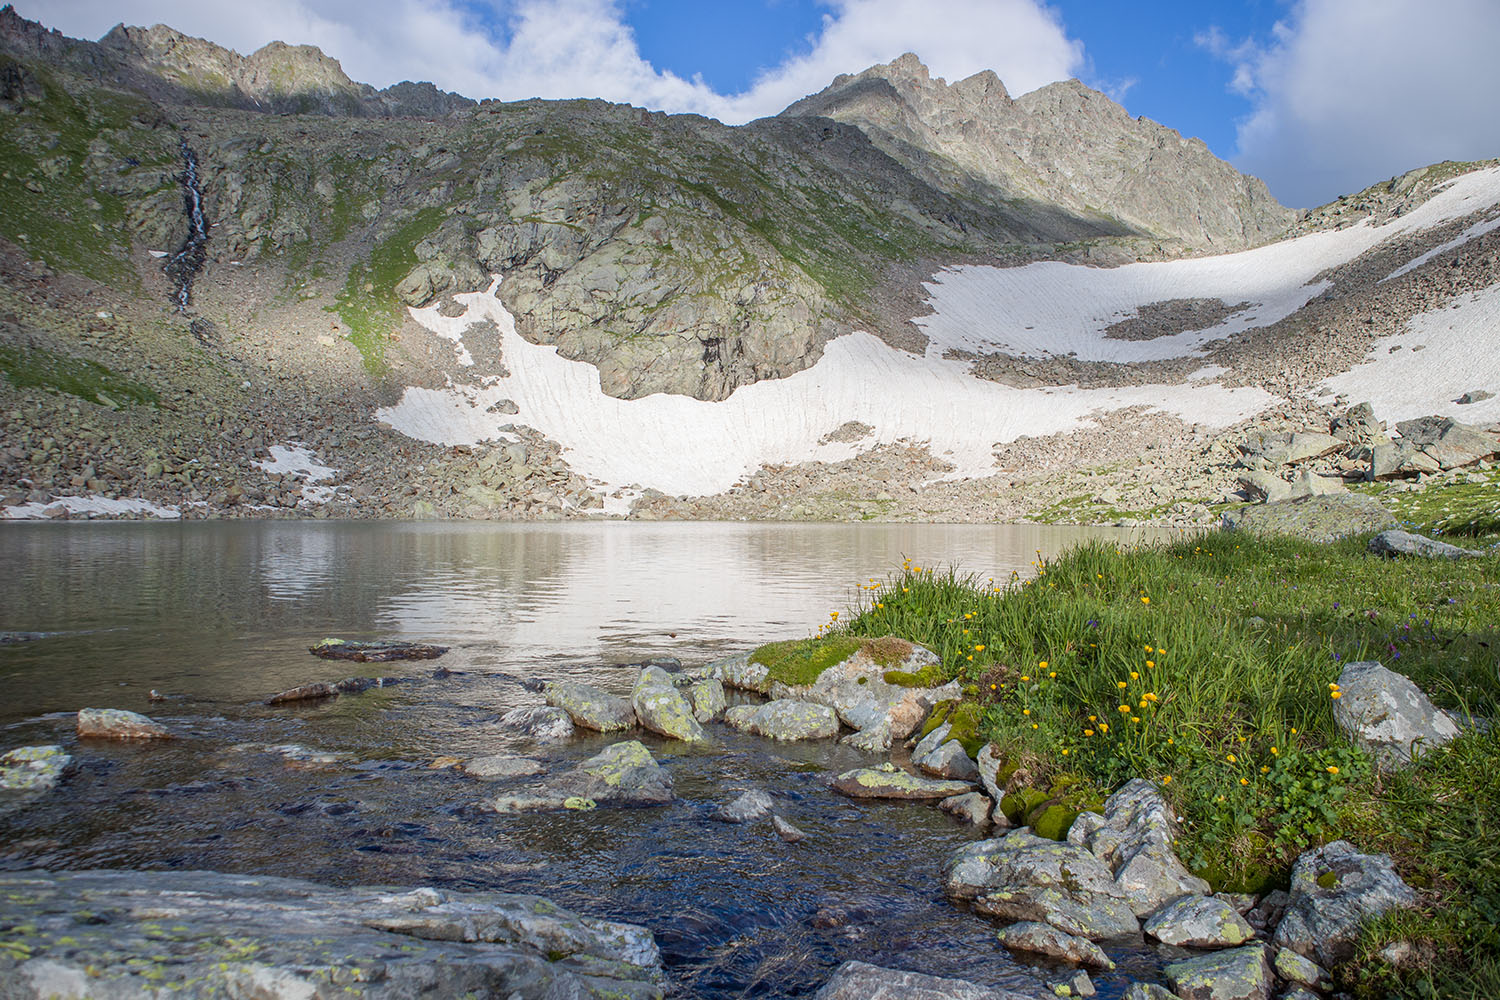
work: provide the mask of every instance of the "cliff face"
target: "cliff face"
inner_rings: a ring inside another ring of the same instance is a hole
[[[1131,118],[1119,104],[1073,80],[1052,84],[1013,100],[998,77],[988,70],[952,84],[932,77],[916,56],[908,54],[893,62],[837,79],[828,88],[789,107],[784,116],[822,116],[853,124],[914,173],[948,184],[988,184],[1007,197],[1039,200],[1083,214],[1105,214],[1147,234],[1180,239],[1195,250],[1236,250],[1275,238],[1295,220],[1295,213],[1276,202],[1260,180],[1241,174],[1212,154],[1203,143],[1144,118]]]

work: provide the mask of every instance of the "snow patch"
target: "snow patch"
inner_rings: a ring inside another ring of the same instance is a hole
[[[288,475],[304,483],[300,493],[303,501],[315,504],[325,503],[334,498],[338,490],[343,487],[312,485],[336,475],[339,470],[322,464],[305,444],[293,441],[286,445],[275,445],[270,447],[270,459],[251,463],[266,472]]]
[[[1392,422],[1436,414],[1473,425],[1500,421],[1500,283],[1479,291],[1456,297],[1449,306],[1413,316],[1402,332],[1375,341],[1368,361],[1323,383],[1329,393],[1343,394],[1354,403],[1369,401],[1380,419]],[[1458,404],[1455,399],[1476,388],[1497,392],[1497,397],[1471,404]]]
[[[1426,252],[1397,269],[1381,280],[1382,283],[1399,277],[1425,264],[1431,260],[1500,227],[1500,215],[1490,219],[1476,223],[1465,230],[1458,236]]]
[[[742,386],[720,403],[663,393],[630,401],[603,394],[596,367],[560,357],[555,347],[531,344],[515,332],[513,319],[496,297],[499,279],[486,291],[454,296],[467,310],[459,317],[443,317],[436,307],[410,310],[414,320],[441,336],[487,318],[496,325],[508,374],[478,385],[449,385],[441,389],[409,387],[395,406],[379,409],[375,418],[414,438],[447,445],[500,440],[502,424],[528,425],[562,445],[564,458],[576,472],[614,489],[647,486],[670,494],[705,495],[721,492],[764,465],[843,460],[876,446],[904,442],[925,445],[956,467],[950,478],[982,477],[995,473],[994,446],[1020,437],[1086,429],[1108,412],[1140,405],[1213,426],[1226,426],[1269,406],[1275,398],[1260,390],[1207,384],[1086,389],[1070,386],[1040,390],[1009,387],[972,376],[967,362],[917,356],[893,348],[867,333],[855,333],[830,341],[817,365],[789,377]],[[819,442],[851,419],[870,425],[874,432],[857,444]],[[507,415],[487,411],[500,398],[514,401],[518,413]]]
[[[182,515],[177,507],[159,505],[140,498],[113,499],[95,494],[91,495],[58,497],[49,503],[31,502],[9,507],[0,507],[0,519],[20,520],[35,519],[47,519],[51,511],[66,510],[72,516],[92,514],[103,516],[119,516],[133,514],[146,514],[162,519],[178,519]]]
[[[928,285],[933,314],[914,320],[929,337],[928,358],[942,358],[950,350],[1029,357],[1074,356],[1087,361],[1138,362],[1201,355],[1206,344],[1249,329],[1271,325],[1298,310],[1329,286],[1316,277],[1395,237],[1417,232],[1500,204],[1500,167],[1466,173],[1407,215],[1376,227],[1367,220],[1342,230],[1321,232],[1234,254],[1175,261],[1132,264],[1114,268],[1097,268],[1059,262],[1040,262],[1020,267],[960,266],[943,270]],[[1183,298],[1217,298],[1229,307],[1245,301],[1252,305],[1209,327],[1141,341],[1105,338],[1104,329],[1152,304]]]

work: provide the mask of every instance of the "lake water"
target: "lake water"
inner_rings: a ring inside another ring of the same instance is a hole
[[[572,677],[627,694],[642,659],[669,656],[691,666],[774,639],[805,636],[858,600],[857,586],[897,569],[904,558],[1002,580],[1088,536],[1140,541],[1142,532],[1041,526],[677,524],[492,525],[478,524],[96,524],[7,526],[0,530],[0,631],[41,634],[0,646],[0,749],[56,741],[74,753],[78,769],[58,791],[23,809],[0,813],[0,868],[182,868],[304,877],[332,884],[429,885],[542,893],[586,913],[643,923],[655,932],[680,997],[796,997],[811,991],[848,958],[1002,985],[1035,982],[994,940],[992,924],[945,901],[940,878],[945,857],[976,835],[932,807],[849,801],[828,791],[827,776],[872,759],[828,742],[780,745],[713,726],[708,750],[641,736],[674,778],[679,801],[657,809],[511,817],[484,810],[485,800],[525,783],[485,784],[430,765],[436,757],[522,752],[561,772],[614,740],[596,735],[538,748],[494,725],[508,708],[541,701],[516,680]],[[71,713],[92,705],[147,713],[188,738],[161,744],[77,744]],[[317,660],[306,648],[323,637],[420,639],[453,647],[440,661],[364,665]],[[770,790],[809,839],[786,846],[763,825],[725,826],[708,816],[752,784]],[[410,678],[398,686],[294,707],[265,707],[268,695],[303,683],[377,673]],[[267,747],[285,744],[353,755],[343,767],[295,767]],[[1104,997],[1154,966],[1148,953],[1124,951],[1116,974],[1097,978]]]

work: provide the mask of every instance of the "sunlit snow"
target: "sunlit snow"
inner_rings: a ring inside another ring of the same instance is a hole
[[[177,507],[159,505],[143,499],[135,498],[114,499],[94,494],[90,495],[57,497],[49,502],[31,502],[9,507],[0,507],[0,519],[24,520],[47,519],[50,511],[67,510],[70,516],[93,514],[108,517],[117,517],[133,514],[146,514],[162,519],[178,519],[181,515]]]

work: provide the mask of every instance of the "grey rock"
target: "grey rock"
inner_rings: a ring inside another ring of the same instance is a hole
[[[1164,969],[1165,978],[1181,1000],[1269,1000],[1275,980],[1268,964],[1265,944],[1254,944],[1220,951],[1197,958],[1169,964]]]
[[[532,759],[513,755],[499,754],[470,759],[459,765],[459,772],[484,781],[499,780],[509,778],[533,776],[544,772],[543,765]]]
[[[540,742],[550,742],[566,739],[574,735],[575,729],[571,716],[563,709],[551,706],[523,706],[508,711],[498,720],[501,727],[519,732]]]
[[[976,764],[981,782],[987,795],[997,803],[1004,794],[1004,790],[998,782],[998,772],[1004,761],[999,757],[997,749],[993,743],[986,743],[976,756]]]
[[[664,736],[688,742],[700,742],[706,739],[704,731],[695,717],[693,707],[677,689],[669,675],[659,667],[649,666],[642,670],[632,690],[631,703],[635,716],[643,727]]]
[[[1479,389],[1466,392],[1455,401],[1459,404],[1467,405],[1483,401],[1494,397],[1494,393],[1487,390]]]
[[[1312,496],[1323,496],[1346,493],[1342,478],[1319,475],[1306,468],[1298,473],[1297,477],[1290,485],[1290,499]]]
[[[813,995],[812,1000],[1027,1000],[1024,994],[981,986],[967,981],[879,967],[851,960],[840,966],[829,980]]]
[[[797,843],[805,839],[807,835],[798,828],[780,816],[773,814],[772,819],[773,829],[782,840],[788,843]]]
[[[692,706],[695,719],[701,724],[715,721],[721,717],[726,709],[726,698],[723,683],[715,678],[709,677],[691,683],[687,690],[687,696]]]
[[[1395,517],[1373,498],[1351,493],[1343,493],[1324,496],[1313,496],[1241,508],[1222,515],[1225,528],[1260,535],[1290,535],[1316,542],[1328,542],[1348,535],[1374,532],[1398,526]]]
[[[943,799],[939,803],[939,808],[966,823],[983,828],[989,825],[994,803],[989,797],[978,792],[968,792]]]
[[[1428,416],[1397,423],[1403,444],[1419,448],[1421,453],[1444,470],[1462,467],[1490,457],[1500,450],[1500,444],[1494,435],[1474,426],[1463,424],[1446,417]]]
[[[611,732],[634,728],[638,722],[630,699],[610,694],[592,686],[570,681],[551,681],[546,683],[543,692],[548,705],[565,710],[576,726],[602,732]]]
[[[15,791],[45,791],[56,787],[71,764],[72,757],[56,744],[19,747],[0,756],[0,790]]]
[[[972,785],[967,782],[926,778],[899,769],[885,770],[874,768],[859,768],[839,774],[831,784],[834,790],[850,797],[907,800],[929,800],[946,798],[972,790]]]
[[[671,777],[654,759],[647,748],[641,742],[631,740],[614,744],[595,756],[583,762],[559,780],[555,790],[566,796],[591,799],[602,805],[658,805],[672,801],[674,797]]]
[[[1290,901],[1290,896],[1285,890],[1273,889],[1262,897],[1246,915],[1248,922],[1257,930],[1263,932],[1273,931],[1282,918]]]
[[[1351,958],[1362,922],[1393,909],[1416,904],[1416,895],[1396,873],[1389,856],[1359,854],[1349,842],[1340,840],[1302,854],[1293,867],[1289,905],[1271,940],[1277,948],[1287,948],[1330,968]],[[1320,879],[1332,885],[1319,885]]]
[[[998,934],[998,941],[1009,949],[1043,955],[1061,961],[1098,968],[1113,968],[1114,964],[1100,947],[1088,939],[1067,934],[1048,924],[1032,921],[1022,921],[1003,928]]]
[[[1416,534],[1397,529],[1393,529],[1379,533],[1371,539],[1367,549],[1372,553],[1391,557],[1404,556],[1453,559],[1484,556],[1483,552],[1464,548]]]
[[[1292,491],[1291,485],[1272,473],[1260,470],[1248,470],[1237,475],[1237,482],[1251,499],[1274,503],[1290,498]]]
[[[920,758],[913,758],[919,768],[927,773],[937,777],[974,782],[979,782],[979,772],[975,763],[955,739],[941,744],[936,748]]]
[[[1373,481],[1408,477],[1441,471],[1440,463],[1421,449],[1404,440],[1396,443],[1375,444],[1371,449],[1370,466],[1366,477]]]
[[[1254,936],[1254,930],[1247,921],[1224,900],[1210,896],[1189,895],[1167,904],[1145,921],[1143,928],[1145,934],[1165,944],[1199,948],[1219,948],[1243,945]]]
[[[946,740],[952,727],[950,722],[943,722],[921,739],[912,750],[910,755],[913,762],[917,762],[933,751]]]
[[[1306,988],[1300,985],[1294,985],[1285,990],[1280,996],[1278,1000],[1321,1000],[1321,995]]]
[[[1175,993],[1157,984],[1140,983],[1136,982],[1130,985],[1122,996],[1122,1000],[1179,1000]]]
[[[174,735],[165,727],[146,716],[126,710],[85,708],[77,712],[77,734],[81,738],[134,739],[169,739]]]
[[[1080,970],[1076,970],[1065,979],[1051,983],[1051,992],[1058,997],[1091,997],[1097,994],[1097,990],[1087,972]]]
[[[769,693],[771,681],[768,668],[761,664],[749,662],[750,651],[715,661],[706,668],[727,687],[763,694]]]
[[[840,727],[837,715],[827,706],[810,702],[778,699],[759,706],[741,705],[726,710],[724,722],[730,727],[768,738],[787,742],[814,739],[829,738],[837,735]]]
[[[1206,895],[1210,890],[1208,883],[1187,871],[1171,847],[1177,832],[1172,812],[1155,785],[1142,779],[1133,779],[1106,799],[1104,815],[1082,812],[1067,835],[1069,843],[1086,847],[1108,867],[1120,892],[1128,899],[1137,917],[1147,917],[1168,902],[1185,895]]]
[[[55,996],[144,997],[252,996],[272,1000],[331,996],[353,983],[372,1000],[399,1000],[418,995],[438,1000],[471,996],[561,996],[644,1000],[663,997],[660,954],[649,931],[639,926],[583,917],[539,897],[506,893],[332,888],[297,879],[169,871],[0,872],[0,919],[10,926],[28,924],[27,957],[0,958],[7,996],[23,1000]]]
[[[1389,443],[1381,423],[1375,418],[1372,406],[1369,402],[1364,402],[1349,408],[1332,422],[1332,433],[1342,440],[1354,444],[1362,444]]]
[[[1289,948],[1282,947],[1277,951],[1274,962],[1275,972],[1282,980],[1320,990],[1328,989],[1333,984],[1327,971],[1310,959]]]
[[[1386,668],[1377,661],[1360,661],[1346,665],[1337,681],[1340,697],[1333,701],[1333,714],[1336,722],[1354,741],[1371,752],[1383,766],[1400,766],[1410,762],[1413,752],[1446,744],[1459,734],[1459,729],[1448,715],[1439,710],[1411,680]]]
[[[713,815],[713,819],[733,823],[746,823],[756,820],[773,812],[775,804],[770,795],[761,789],[750,789],[731,802],[720,807]]]
[[[924,647],[891,637],[886,637],[863,646],[843,661],[824,670],[812,684],[772,691],[776,697],[796,698],[829,706],[836,711],[840,720],[851,728],[885,737],[883,741],[871,741],[866,749],[889,750],[890,740],[902,740],[917,728],[939,701],[958,696],[958,685],[951,684],[933,688],[909,687],[888,683],[885,674],[893,670],[913,673],[940,662],[936,654]],[[883,662],[878,662],[872,653],[878,642]],[[893,647],[900,647],[898,660],[893,653]]]

